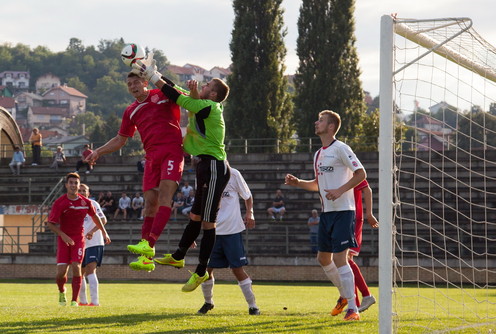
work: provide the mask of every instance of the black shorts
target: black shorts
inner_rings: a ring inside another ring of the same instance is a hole
[[[211,222],[215,222],[216,220],[222,194],[230,178],[230,168],[228,162],[225,160],[221,161],[209,156],[204,156],[202,155],[196,167],[196,185],[195,200],[191,212],[196,215],[200,215],[203,221]]]

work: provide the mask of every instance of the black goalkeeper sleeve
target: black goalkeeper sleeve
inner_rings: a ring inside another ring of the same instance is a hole
[[[162,75],[161,78],[163,80],[169,85],[172,87],[176,86],[175,85],[175,83],[169,79]]]
[[[161,89],[161,91],[170,99],[175,102],[176,102],[180,94],[176,89],[172,87],[168,84],[165,84]],[[166,82],[168,83],[167,80]]]

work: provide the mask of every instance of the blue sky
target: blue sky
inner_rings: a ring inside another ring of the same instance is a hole
[[[101,39],[114,39],[122,37],[128,42],[135,42],[148,47],[163,50],[171,63],[177,65],[192,63],[209,69],[214,66],[227,67],[230,63],[229,43],[234,17],[231,0],[142,0],[138,1],[122,0],[71,0],[67,1],[53,0],[23,0],[3,2],[0,17],[2,25],[0,32],[0,43],[25,44],[32,47],[43,45],[54,51],[64,51],[72,37],[80,38],[84,45],[97,45]],[[469,17],[473,19],[475,30],[491,44],[496,45],[496,26],[493,22],[494,18],[494,0],[476,0],[472,1],[450,0],[415,0],[415,6],[410,5],[411,1],[401,0],[357,0],[355,13],[357,46],[362,74],[363,88],[374,96],[379,94],[379,43],[380,17],[385,14],[398,13],[398,17],[422,19],[448,17]],[[286,59],[287,73],[294,73],[298,63],[295,50],[296,46],[298,10],[302,0],[283,0],[282,5],[286,11],[284,19],[288,33],[286,40],[288,54]]]

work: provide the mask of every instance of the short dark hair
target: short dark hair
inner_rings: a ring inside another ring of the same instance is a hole
[[[79,180],[80,180],[80,177],[78,173],[70,172],[72,173],[68,173],[66,176],[66,183],[68,182],[70,178],[75,178]]]
[[[213,90],[218,93],[217,94],[217,98],[215,102],[222,102],[226,100],[229,94],[230,89],[228,85],[221,79],[217,78],[215,78],[211,80],[214,82],[214,86]]]

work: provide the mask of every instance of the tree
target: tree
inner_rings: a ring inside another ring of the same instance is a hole
[[[283,11],[280,7],[282,0],[269,0],[265,1],[251,0],[234,0],[233,5],[235,17],[230,48],[232,56],[232,73],[227,80],[231,90],[224,114],[225,115],[227,136],[231,138],[278,138],[284,145],[288,142],[293,134],[292,119],[292,104],[291,97],[287,91],[287,80],[284,75],[285,68],[284,61],[286,50],[283,39],[287,32],[283,28]]]
[[[344,121],[344,125],[341,129],[339,135],[343,137],[354,137],[361,132],[361,124],[366,110],[363,91],[359,77],[358,58],[355,43],[353,14],[354,10],[354,0],[302,0],[298,25],[297,54],[299,58],[299,64],[295,77],[295,117],[299,137],[314,136],[314,123],[320,111],[328,109],[338,112]]]
[[[458,131],[457,135],[459,147],[467,150],[472,149],[485,149],[488,147],[496,147],[496,136],[492,135],[496,132],[496,117],[483,111],[475,111],[467,114],[466,117],[461,118],[458,124]],[[472,110],[478,109],[473,107]]]

